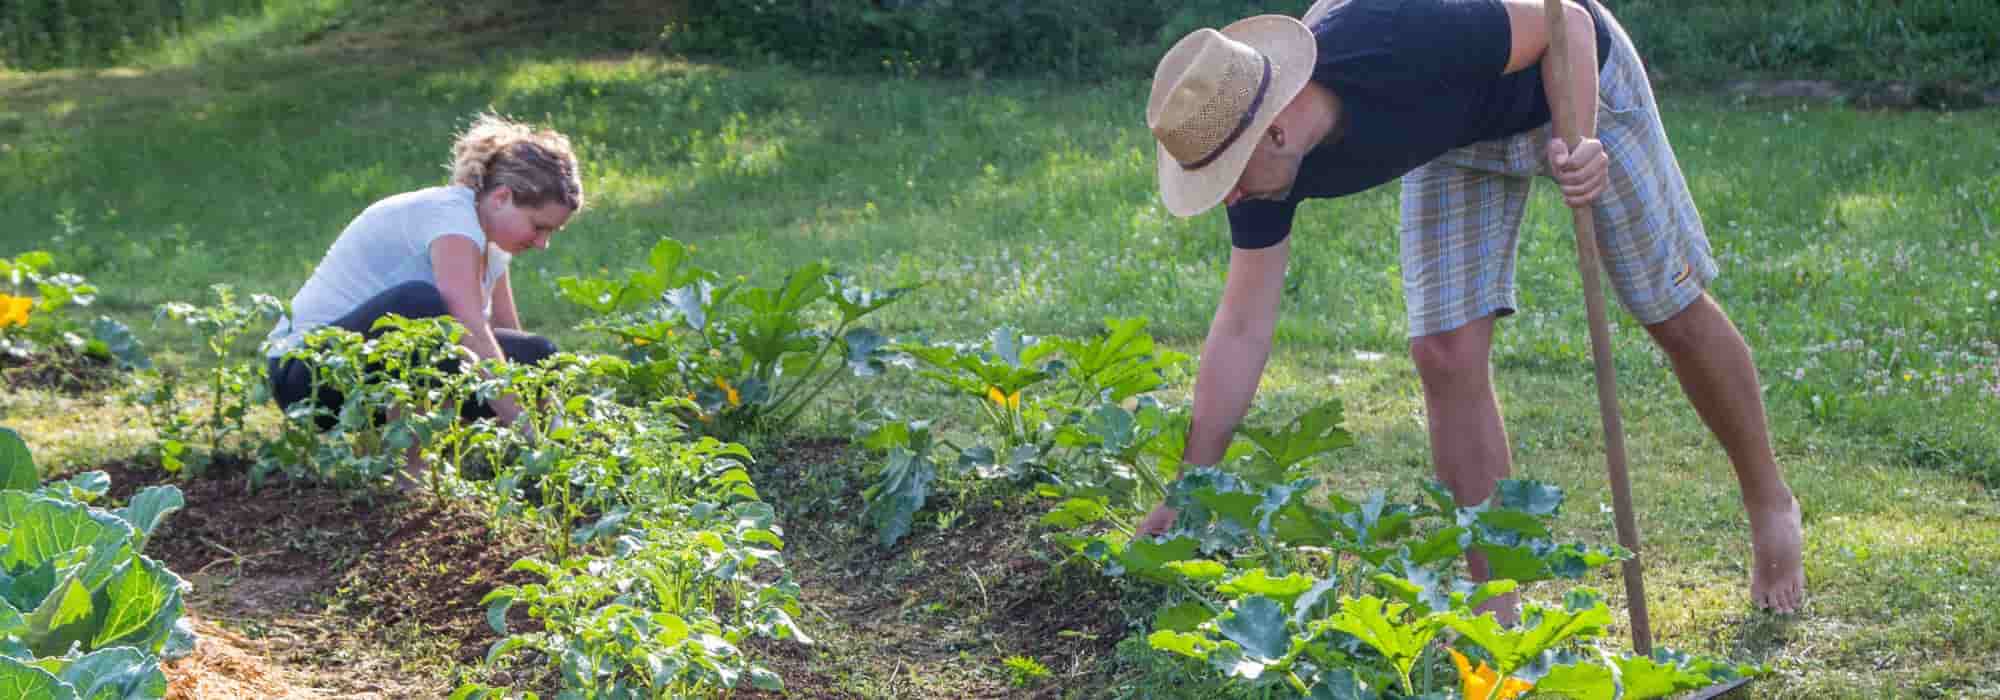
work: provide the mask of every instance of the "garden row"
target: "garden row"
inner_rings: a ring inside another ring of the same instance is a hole
[[[130,396],[153,416],[160,465],[186,479],[210,475],[225,455],[255,452],[251,484],[281,477],[361,490],[385,487],[414,445],[428,466],[418,497],[476,502],[499,528],[521,528],[540,539],[542,554],[517,563],[540,582],[496,588],[485,600],[497,635],[487,664],[550,668],[562,698],[689,697],[744,687],[779,690],[784,682],[752,657],[751,637],[812,643],[798,623],[799,589],[785,571],[782,532],[752,483],[749,445],[782,438],[835,387],[905,370],[957,406],[915,419],[913,402],[877,395],[851,423],[876,466],[862,498],[879,547],[895,548],[937,492],[994,489],[1047,503],[1046,537],[1076,564],[1135,582],[1162,602],[1139,622],[1149,646],[1249,693],[1320,698],[1658,697],[1757,670],[1662,651],[1645,658],[1618,653],[1607,641],[1611,608],[1592,590],[1571,586],[1558,604],[1525,603],[1521,623],[1508,627],[1477,608],[1538,581],[1578,578],[1628,555],[1621,550],[1558,541],[1550,527],[1564,496],[1549,484],[1507,480],[1487,503],[1460,505],[1435,481],[1349,500],[1310,477],[1351,441],[1334,400],[1286,420],[1246,424],[1222,465],[1179,470],[1189,413],[1155,394],[1184,375],[1190,358],[1156,345],[1143,319],[1113,319],[1090,337],[1033,337],[1005,327],[974,343],[893,341],[862,322],[913,290],[867,290],[819,263],[801,267],[769,287],[697,266],[691,247],[669,239],[654,246],[644,266],[615,277],[562,279],[563,297],[593,312],[583,329],[603,340],[596,352],[563,353],[537,367],[458,362],[457,325],[446,319],[386,319],[373,339],[336,329],[316,331],[297,355],[311,361],[314,385],[349,397],[341,407],[300,404],[286,410],[274,435],[248,427],[250,407],[266,400],[263,364],[235,357],[242,334],[283,312],[281,302],[220,287],[210,305],[167,304],[161,314],[188,323],[208,360],[203,370],[150,369],[134,339],[113,322],[69,318],[90,292],[82,280],[48,273],[52,260],[35,253],[8,262],[15,286],[0,335],[18,356],[64,356],[73,366],[135,369]],[[457,420],[459,405],[504,395],[517,397],[527,413],[511,426]],[[1136,517],[1164,501],[1181,513],[1165,537],[1136,536]],[[1495,580],[1468,581],[1459,561],[1473,547],[1489,556]],[[148,532],[168,497],[148,490],[129,507]],[[454,698],[523,697],[532,691],[466,682]],[[45,645],[4,651],[23,662],[92,649]],[[163,654],[165,638],[138,651]],[[532,626],[509,624],[523,609]]]

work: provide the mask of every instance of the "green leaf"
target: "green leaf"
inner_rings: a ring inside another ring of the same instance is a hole
[[[88,504],[107,493],[110,486],[110,478],[104,471],[90,471],[75,475],[68,479],[43,485],[36,493],[59,500]]]
[[[160,485],[146,488],[133,496],[126,507],[116,510],[115,514],[133,526],[143,543],[167,516],[185,505],[184,497],[179,489],[172,485]]]
[[[62,630],[66,626],[88,619],[93,610],[92,597],[88,589],[73,572],[60,580],[38,606],[24,616],[30,631],[25,641],[37,655],[59,654],[66,650],[75,636],[74,630]]]
[[[1244,426],[1238,428],[1238,432],[1248,437],[1275,466],[1280,473],[1288,473],[1292,467],[1321,454],[1354,445],[1353,436],[1340,427],[1344,410],[1339,400],[1328,400],[1304,412],[1282,427],[1275,429],[1266,429]]]
[[[1454,613],[1440,615],[1442,622],[1493,656],[1495,670],[1504,677],[1531,663],[1543,653],[1573,639],[1601,636],[1611,621],[1610,609],[1600,602],[1593,607],[1579,611],[1529,606],[1519,629],[1511,630],[1502,627],[1491,614],[1470,618]]]
[[[1567,544],[1559,547],[1553,552],[1544,557],[1549,573],[1557,578],[1572,579],[1582,578],[1591,571],[1608,564],[1626,559],[1632,555],[1621,547],[1589,548],[1573,544]]]
[[[1470,608],[1476,608],[1491,599],[1511,593],[1517,590],[1519,583],[1509,579],[1495,579],[1480,584],[1469,593],[1463,594],[1454,594],[1454,598],[1463,595],[1463,605]]]
[[[770,670],[759,666],[752,666],[749,671],[749,675],[752,686],[759,690],[774,692],[782,692],[785,687],[781,677]]]
[[[123,322],[107,317],[99,317],[89,325],[94,341],[102,344],[103,350],[115,360],[121,369],[148,369],[152,367],[152,363],[145,351],[143,344]]]
[[[1105,505],[1098,500],[1079,498],[1070,498],[1056,509],[1041,517],[1040,523],[1044,526],[1067,530],[1074,529],[1101,521],[1109,516],[1109,512]]]
[[[72,686],[80,700],[149,700],[164,697],[167,691],[167,680],[156,657],[131,646],[99,650],[75,659],[65,661],[57,674],[58,679]]]
[[[1550,517],[1557,515],[1565,497],[1563,491],[1558,487],[1538,481],[1503,479],[1498,482],[1496,498],[1500,507],[1507,509],[1521,511],[1533,516]]]
[[[1312,577],[1295,572],[1280,578],[1271,578],[1263,567],[1247,571],[1218,586],[1217,591],[1222,594],[1239,596],[1256,595],[1267,597],[1288,606],[1313,587],[1315,581]]]
[[[1512,510],[1486,510],[1478,514],[1477,519],[1480,524],[1494,530],[1516,534],[1523,539],[1546,539],[1552,536],[1547,526],[1538,518],[1524,512]]]
[[[1434,505],[1443,513],[1447,515],[1454,513],[1459,507],[1452,492],[1440,481],[1434,479],[1426,480],[1423,490],[1431,498]]]
[[[556,281],[560,295],[565,300],[595,312],[600,315],[609,314],[617,310],[619,295],[623,285],[609,280],[571,277],[565,276]]]
[[[1173,606],[1163,607],[1156,611],[1153,623],[1154,629],[1181,632],[1192,632],[1202,624],[1214,618],[1215,614],[1202,604],[1192,601],[1187,601]]]
[[[1753,666],[1732,667],[1712,660],[1692,657],[1667,649],[1655,649],[1653,658],[1624,656],[1615,661],[1619,669],[1619,678],[1624,691],[1623,698],[1641,699],[1667,696],[1686,690],[1704,687],[1717,682],[1760,673],[1760,669]]]
[[[1537,696],[1546,695],[1566,697],[1575,700],[1616,700],[1618,691],[1618,682],[1611,669],[1598,664],[1583,662],[1575,664],[1556,666],[1535,683],[1534,692]]]
[[[842,312],[842,323],[851,323],[893,302],[912,291],[915,287],[901,287],[878,291],[872,291],[847,284],[843,279],[838,292],[831,297]]]
[[[83,578],[92,587],[110,574],[117,561],[110,557],[119,549],[126,546],[137,532],[127,523],[112,514],[38,495],[17,491],[0,491],[0,532],[7,533],[4,551],[0,553],[0,566],[13,570],[40,565],[81,546],[97,553]]]
[[[0,656],[0,700],[78,700],[74,689],[50,673],[11,657]]]
[[[853,328],[846,332],[842,338],[846,353],[846,364],[855,376],[869,377],[881,374],[887,366],[883,358],[888,340],[870,328]]]
[[[1438,530],[1422,540],[1406,545],[1406,557],[1412,564],[1423,565],[1452,560],[1464,553],[1465,548],[1470,542],[1470,531],[1466,528],[1454,526]]]
[[[1263,596],[1252,596],[1241,600],[1231,613],[1217,622],[1217,630],[1236,643],[1254,659],[1266,662],[1283,658],[1290,651],[1292,638],[1287,626],[1284,612],[1279,602]]]
[[[879,482],[866,491],[866,514],[878,531],[878,542],[884,547],[892,547],[909,532],[915,515],[926,502],[930,485],[936,476],[936,465],[926,456],[922,456],[899,447],[891,448],[888,463]]]
[[[1381,696],[1376,692],[1367,688],[1366,684],[1356,676],[1352,669],[1338,668],[1322,672],[1308,696],[1308,700],[1379,700]]]
[[[1327,593],[1335,591],[1338,586],[1338,578],[1332,575],[1319,580],[1293,603],[1293,623],[1302,629],[1307,628],[1307,622],[1316,618],[1314,610],[1325,597]]]
[[[1156,630],[1147,637],[1149,645],[1156,650],[1168,651],[1192,658],[1206,660],[1219,644],[1203,635],[1166,630]]]
[[[1408,676],[1416,660],[1435,635],[1440,626],[1435,616],[1426,616],[1407,622],[1401,619],[1409,606],[1402,603],[1390,603],[1373,595],[1343,600],[1341,611],[1325,620],[1332,628],[1350,634],[1382,655],[1404,676]]]
[[[1165,563],[1166,568],[1173,571],[1190,580],[1200,582],[1212,581],[1220,578],[1228,572],[1221,563],[1204,559],[1192,559]]]
[[[516,599],[511,595],[500,595],[501,591],[497,590],[487,596],[485,602],[487,606],[486,619],[491,629],[497,634],[504,636],[508,634],[507,615]]]
[[[1153,538],[1143,537],[1132,540],[1118,555],[1119,562],[1127,572],[1165,584],[1172,584],[1177,577],[1164,574],[1165,564],[1193,558],[1199,547],[1198,541],[1191,537],[1184,536],[1156,543]]]
[[[136,557],[114,575],[103,590],[104,616],[89,644],[90,648],[101,648],[122,643],[141,643],[164,641],[158,640],[131,639],[146,630],[161,613],[178,602],[175,596],[180,581],[156,562],[142,557]],[[147,651],[157,651],[150,644]]]
[[[0,427],[0,489],[23,491],[35,490],[40,484],[40,476],[25,442],[17,432],[9,428]]]
[[[1488,558],[1490,579],[1509,579],[1524,583],[1548,580],[1551,575],[1541,553],[1532,546],[1502,546],[1483,544],[1476,548]]]

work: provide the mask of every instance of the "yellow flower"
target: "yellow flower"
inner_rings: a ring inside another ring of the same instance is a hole
[[[735,407],[741,405],[740,395],[737,389],[733,387],[721,376],[717,376],[715,379],[716,386],[725,392],[726,400],[730,406]]]
[[[0,294],[0,328],[15,326],[25,326],[28,322],[34,302],[31,298]]]
[[[648,338],[633,336],[631,340],[635,346],[644,346],[650,344],[651,342]]]
[[[986,397],[998,407],[1013,409],[1019,409],[1021,391],[1019,390],[1010,395],[1005,395],[998,387],[989,385]]]
[[[1513,700],[1534,687],[1532,683],[1522,679],[1510,677],[1501,682],[1496,671],[1482,661],[1476,670],[1472,669],[1468,659],[1456,649],[1447,648],[1461,680],[1463,697],[1469,700],[1484,700],[1489,698],[1489,693],[1494,693],[1493,687],[1497,681],[1500,685],[1497,694],[1490,695],[1493,700]]]

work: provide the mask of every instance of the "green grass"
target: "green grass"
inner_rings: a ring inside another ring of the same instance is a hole
[[[856,77],[452,43],[390,43],[398,36],[352,36],[299,49],[270,48],[281,24],[231,35],[245,49],[165,58],[138,69],[0,75],[0,256],[44,248],[104,289],[99,308],[128,320],[172,360],[181,335],[149,325],[157,303],[201,300],[213,282],[288,297],[351,215],[381,196],[442,182],[450,134],[487,107],[561,128],[580,144],[592,204],[545,252],[516,260],[515,287],[529,326],[578,347],[591,340],[568,329],[583,317],[553,293],[558,277],[626,268],[661,235],[695,243],[705,267],[763,277],[823,257],[871,284],[932,283],[883,319],[892,332],[969,339],[1000,323],[1039,333],[1084,333],[1106,316],[1145,315],[1174,347],[1198,351],[1229,253],[1222,216],[1177,221],[1156,204],[1140,82],[936,81]],[[1775,665],[1776,676],[1753,685],[1757,697],[1957,697],[2000,694],[2000,498],[2000,439],[1986,428],[2000,411],[1999,336],[2000,112],[1893,113],[1664,94],[1665,117],[1725,272],[1712,289],[1757,351],[1779,456],[1805,508],[1811,599],[1803,616],[1780,620],[1748,610],[1747,533],[1728,466],[1641,330],[1619,315],[1614,339],[1657,636],[1662,644]],[[1290,412],[1330,394],[1342,398],[1361,444],[1326,471],[1340,491],[1409,484],[1430,471],[1420,395],[1406,352],[1395,238],[1395,191],[1307,206],[1297,228],[1286,313],[1257,410]],[[1584,324],[1566,212],[1544,191],[1526,215],[1520,266],[1523,313],[1502,322],[1493,357],[1520,473],[1568,488],[1567,535],[1612,542]],[[87,464],[136,441],[116,401],[13,393],[0,400],[0,415],[58,463]]]

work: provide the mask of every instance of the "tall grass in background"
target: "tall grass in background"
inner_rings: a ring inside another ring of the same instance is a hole
[[[21,70],[110,65],[125,61],[138,52],[200,29],[225,18],[260,13],[267,0],[0,0],[0,67]]]
[[[1310,0],[993,0],[971,3],[948,0],[688,0],[684,16],[668,26],[664,38],[676,50],[737,60],[770,60],[822,68],[954,76],[986,74],[1055,75],[1070,78],[1145,78],[1168,46],[1189,31],[1260,13],[1301,14]],[[1797,78],[1992,85],[2000,75],[2000,4],[1989,0],[1601,0],[1633,34],[1650,63],[1663,74],[1698,84],[1752,77]]]

